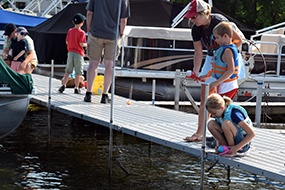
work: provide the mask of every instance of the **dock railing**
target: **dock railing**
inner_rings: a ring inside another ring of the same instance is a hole
[[[283,23],[280,23],[273,25],[269,27],[264,28],[259,30],[256,30],[256,34],[251,36],[251,40],[254,40],[254,38],[262,36],[264,33],[267,33],[275,29],[281,28],[280,27],[285,25],[285,22],[281,22]]]
[[[174,81],[175,87],[174,107],[175,110],[179,110],[179,104],[180,92],[180,88],[183,91],[190,102],[197,113],[199,113],[199,108],[194,100],[194,99],[189,91],[186,87],[185,82],[186,72],[181,72],[180,69],[177,69],[175,73],[175,77]]]
[[[285,54],[282,53],[282,50],[284,46],[282,43],[280,46],[280,44],[276,42],[262,41],[255,41],[254,44],[260,46],[259,48],[263,55],[264,56],[277,56],[277,59],[273,61],[277,62],[276,63],[276,68],[274,76],[279,76],[282,74],[281,71],[281,66],[282,58],[284,58]],[[254,50],[253,51],[254,46],[249,44],[249,53],[251,53],[254,58],[257,54],[260,55],[260,53],[258,52],[253,52]],[[265,62],[266,62],[268,58],[266,57],[265,58]],[[276,35],[276,38],[278,38],[278,35]],[[272,60],[268,60],[271,61],[272,63]]]
[[[260,81],[258,82],[257,83],[257,90],[256,101],[255,118],[255,127],[256,127],[260,128],[261,120],[262,107],[261,109],[262,99],[263,93],[270,92],[274,92],[285,93],[285,88],[274,88],[268,89],[270,88],[265,88],[263,87],[263,83],[264,82]]]
[[[188,47],[177,47],[176,41],[185,41],[191,43],[193,40],[191,34],[190,36],[191,30],[190,28],[177,28],[155,27],[151,27],[131,26],[126,26],[120,45],[121,51],[121,67],[128,67],[128,60],[125,60],[125,53],[127,49],[134,49],[134,59],[132,64],[136,64],[139,59],[139,50],[155,50],[159,51],[188,52],[194,52],[194,48]],[[163,40],[168,40],[172,42],[169,46],[165,47],[160,46],[156,47],[149,46],[143,43],[142,39]],[[133,38],[138,38],[138,42],[134,45],[128,41]],[[208,52],[205,50],[202,51],[206,54]]]

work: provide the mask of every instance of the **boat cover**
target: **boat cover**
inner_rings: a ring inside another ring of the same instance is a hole
[[[87,3],[76,3],[74,4],[70,4],[64,9],[55,15],[45,22],[33,28],[29,29],[30,36],[33,38],[38,57],[39,63],[50,63],[53,59],[56,64],[65,64],[67,59],[67,49],[65,40],[68,30],[73,27],[72,20],[73,15],[77,12],[86,15],[86,8]],[[128,20],[128,25],[138,26],[161,27],[166,27],[170,28],[173,18],[185,7],[181,4],[174,3],[161,0],[130,0],[131,16]],[[184,20],[177,27],[182,28],[180,27],[188,28],[188,21]],[[82,27],[83,30],[86,31],[86,23]]]
[[[25,28],[29,28],[34,27],[43,22],[47,20],[49,18],[34,16],[28,15],[20,13],[12,12],[13,11],[0,10],[0,30],[4,30],[4,27],[9,23],[13,23],[17,26],[24,26]]]
[[[46,21],[33,28],[29,29],[30,35],[33,39],[37,53],[39,63],[50,63],[53,59],[55,64],[65,64],[67,59],[67,49],[65,40],[68,30],[73,27],[72,18],[75,13],[79,13],[86,15],[86,8],[87,3],[76,3],[74,4],[70,4],[64,9]],[[131,15],[128,19],[127,25],[131,26],[150,27],[161,27],[166,28],[162,31],[158,31],[163,35],[169,31],[175,31],[171,29],[172,20],[184,9],[184,5],[163,0],[130,0]],[[244,25],[222,13],[213,6],[212,13],[220,13],[226,16],[230,21],[235,22],[237,26],[244,34],[247,38],[248,37],[256,32],[252,29]],[[191,38],[189,22],[189,19],[184,19],[176,28],[176,30],[184,31],[183,34],[187,39]],[[81,28],[86,32],[86,22]],[[132,34],[137,30],[133,28],[131,32]],[[185,31],[189,31],[189,33],[185,34]],[[175,37],[179,39],[183,37]]]
[[[12,93],[15,94],[31,94],[33,87],[33,82],[31,74],[20,74],[14,71],[6,64],[2,58],[0,58],[0,83],[2,83],[9,84],[11,88]]]

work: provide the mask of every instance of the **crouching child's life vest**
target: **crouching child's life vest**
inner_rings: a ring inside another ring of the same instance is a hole
[[[248,126],[253,127],[253,124],[251,120],[248,115],[248,114],[244,108],[238,105],[230,104],[226,109],[224,113],[224,117],[222,118],[215,118],[218,123],[222,125],[222,123],[224,120],[228,120],[232,122],[236,127],[237,125],[238,130],[240,130],[245,137],[246,133],[237,123],[233,122],[232,118],[231,117],[232,111],[233,109],[237,109],[244,115],[245,119],[245,121],[250,125]]]

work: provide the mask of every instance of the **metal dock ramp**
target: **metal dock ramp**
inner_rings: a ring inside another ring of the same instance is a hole
[[[200,157],[201,155],[201,143],[192,143],[184,142],[183,138],[192,134],[196,131],[198,116],[194,114],[187,113],[154,106],[148,103],[139,102],[132,100],[130,105],[126,105],[129,99],[115,95],[114,100],[114,112],[113,124],[115,129],[124,133],[185,152]],[[218,162],[229,166],[256,174],[281,182],[285,183],[285,150],[284,146],[285,136],[281,134],[264,129],[254,128],[256,136],[253,140],[253,146],[248,154],[233,158],[228,158],[217,156]],[[92,95],[92,103],[88,103],[83,101],[85,94],[85,89],[82,90],[82,94],[73,94],[73,88],[66,88],[64,93],[59,93],[58,89],[61,85],[61,81],[53,78],[51,90],[51,108],[60,112],[98,124],[106,127],[110,127],[110,104],[100,104],[101,95]],[[34,85],[36,94],[32,94],[32,101],[44,106],[48,106],[49,84],[49,77],[33,74]],[[206,157],[209,158],[213,156],[213,149],[206,148]],[[209,132],[206,134],[210,136]]]

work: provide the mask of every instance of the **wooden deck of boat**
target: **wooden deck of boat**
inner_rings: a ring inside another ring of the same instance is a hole
[[[194,133],[197,127],[197,115],[154,106],[148,103],[139,102],[132,100],[130,105],[126,105],[129,99],[114,95],[114,112],[113,125],[115,129],[124,133],[141,138],[146,140],[189,153],[198,157],[201,157],[201,143],[190,143],[183,141],[183,138]],[[285,162],[284,135],[264,129],[255,128],[256,136],[253,141],[253,146],[247,155],[242,154],[238,157],[232,158],[228,158],[217,156],[219,162],[230,166],[236,168],[256,174],[281,182],[285,182]],[[59,93],[58,89],[61,85],[61,81],[53,78],[51,90],[51,108],[60,112],[107,127],[110,127],[110,104],[100,104],[101,95],[92,95],[92,103],[88,103],[83,101],[85,93],[85,89],[82,90],[82,94],[74,94],[72,88],[67,88],[63,93]],[[35,92],[32,96],[32,102],[40,104],[44,106],[48,106],[49,77],[33,74]],[[206,148],[207,158],[212,156],[213,149]],[[210,135],[208,131],[206,135]]]

